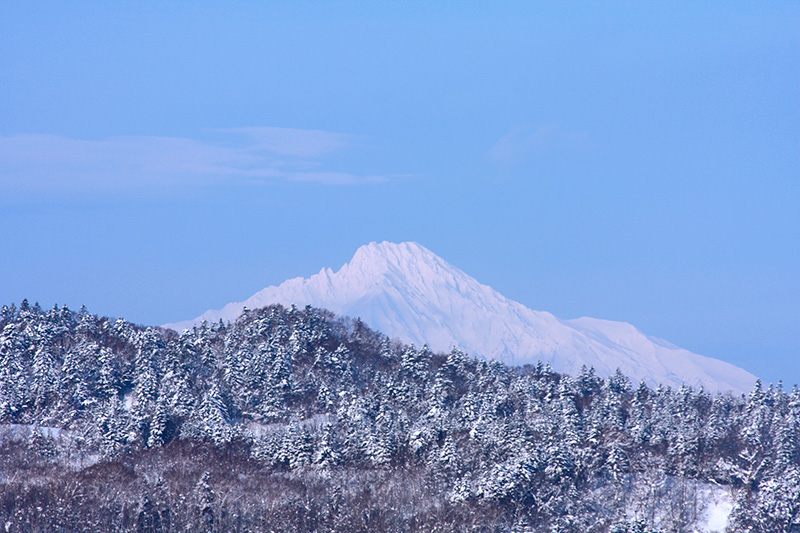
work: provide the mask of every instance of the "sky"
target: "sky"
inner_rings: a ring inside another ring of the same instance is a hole
[[[625,321],[691,351],[729,361],[770,382],[800,383],[800,3],[796,2],[255,2],[32,2],[0,2],[0,304],[38,301],[42,306],[65,305],[148,325],[185,320],[289,279],[344,265],[359,246],[374,241],[416,241],[505,296],[565,319],[586,316]]]

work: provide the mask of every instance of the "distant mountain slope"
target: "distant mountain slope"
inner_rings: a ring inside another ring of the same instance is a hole
[[[600,376],[610,376],[618,368],[633,379],[679,386],[684,383],[709,390],[749,391],[757,379],[752,374],[723,361],[698,355],[659,339],[645,335],[630,324],[590,318],[562,320],[545,311],[534,311],[482,284],[417,243],[410,242],[398,244],[384,242],[365,245],[358,249],[352,260],[335,273],[327,267],[308,279],[293,278],[277,286],[267,287],[243,302],[230,303],[220,310],[210,310],[193,320],[164,325],[179,331],[205,320],[210,322],[235,320],[245,307],[253,309],[276,303],[301,306],[310,305],[328,309],[338,314],[359,317],[367,324],[388,335],[419,346],[426,344],[434,351],[448,351],[455,347],[469,353],[515,365],[548,361],[556,371],[577,374],[582,366],[593,367]]]

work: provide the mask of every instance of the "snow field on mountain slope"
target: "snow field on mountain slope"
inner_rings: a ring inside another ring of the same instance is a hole
[[[210,310],[194,320],[164,326],[180,330],[201,322],[234,321],[245,307],[252,309],[274,304],[320,307],[338,314],[361,318],[368,325],[387,335],[418,346],[426,344],[434,351],[448,352],[455,347],[470,354],[498,360],[510,365],[535,364],[540,360],[550,363],[556,371],[577,375],[582,366],[593,367],[599,376],[610,376],[618,368],[635,382],[642,380],[652,386],[662,383],[676,387],[686,384],[711,390],[749,391],[755,382],[754,376],[726,362],[694,354],[660,339],[646,335],[630,324],[586,317],[570,320],[562,320],[545,311],[534,311],[482,284],[418,244],[385,242],[368,244],[358,249],[352,260],[336,272],[326,268],[307,279],[293,278],[278,286],[267,287],[243,302],[229,304],[219,311]]]

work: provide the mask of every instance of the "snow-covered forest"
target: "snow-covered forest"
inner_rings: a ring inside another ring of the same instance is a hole
[[[589,368],[570,378],[541,365],[516,367],[476,359],[457,351],[443,354],[395,342],[355,321],[319,309],[270,307],[248,311],[233,324],[204,324],[182,334],[57,307],[47,311],[26,302],[3,307],[0,319],[0,525],[7,531],[522,531],[599,532],[708,531],[800,532],[800,390],[759,384],[746,397],[709,393],[687,387],[653,389],[618,374],[602,380]]]

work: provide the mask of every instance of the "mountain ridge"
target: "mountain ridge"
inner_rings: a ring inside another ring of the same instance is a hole
[[[576,375],[582,366],[593,367],[600,376],[612,375],[618,368],[631,377],[655,386],[659,383],[675,386],[686,384],[711,390],[749,391],[755,382],[755,376],[726,362],[696,354],[661,339],[644,334],[631,324],[587,317],[563,320],[546,311],[536,311],[502,295],[487,285],[482,284],[418,243],[410,242],[396,244],[384,241],[360,246],[351,260],[335,272],[328,267],[308,278],[292,278],[277,286],[266,287],[245,301],[229,303],[220,310],[209,310],[195,319],[162,326],[180,331],[204,320],[210,322],[235,320],[244,308],[258,308],[275,303],[326,308],[338,314],[362,318],[365,323],[390,336],[418,346],[426,344],[434,351],[446,351],[457,348],[474,355],[518,365],[546,361],[557,371]]]

